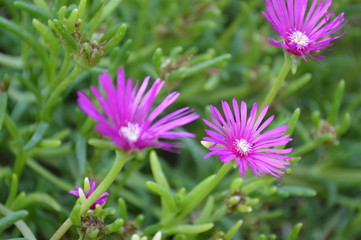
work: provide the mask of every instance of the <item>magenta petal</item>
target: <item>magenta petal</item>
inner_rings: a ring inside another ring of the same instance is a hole
[[[91,180],[89,181],[90,187],[88,192],[83,191],[85,190],[79,186],[76,186],[75,190],[70,190],[69,193],[70,193],[78,197],[79,197],[79,188],[84,193],[85,197],[85,198],[89,198],[92,195],[96,188],[96,182]],[[90,209],[95,209],[95,208],[97,204],[101,205],[105,203],[108,199],[107,196],[109,196],[109,193],[107,192],[103,192],[98,198],[91,206]]]
[[[212,130],[205,129],[207,136],[202,139],[215,144],[208,148],[209,152],[203,157],[207,158],[211,156],[216,155],[222,162],[227,163],[235,159],[241,176],[250,168],[255,175],[260,177],[260,173],[266,173],[277,177],[285,172],[280,171],[290,164],[287,160],[291,158],[282,154],[291,153],[292,149],[279,149],[271,148],[285,145],[292,140],[285,132],[289,127],[285,125],[271,130],[262,134],[262,132],[272,121],[274,117],[270,117],[263,122],[263,120],[268,110],[268,106],[263,107],[257,117],[258,105],[254,104],[248,117],[247,105],[244,101],[238,104],[236,100],[232,100],[233,112],[227,102],[222,101],[222,105],[223,115],[215,106],[210,106],[211,111],[210,116],[212,121],[202,119]]]
[[[164,142],[160,140],[178,140],[184,137],[195,137],[195,135],[184,131],[178,132],[172,131],[175,129],[196,120],[199,116],[187,107],[175,111],[169,114],[162,115],[166,110],[178,97],[179,93],[175,92],[168,95],[158,106],[154,107],[154,102],[165,82],[158,79],[152,84],[150,84],[150,78],[146,77],[138,90],[138,83],[133,84],[133,79],[126,79],[123,68],[119,68],[117,79],[117,86],[113,85],[111,77],[108,73],[102,73],[99,77],[99,82],[105,94],[102,94],[102,90],[95,87],[89,87],[99,104],[93,104],[89,97],[82,92],[78,92],[78,102],[82,111],[97,121],[95,129],[103,135],[112,139],[113,143],[126,151],[139,150],[149,147],[160,147],[169,151],[174,151],[173,147],[178,147],[178,144]]]
[[[334,12],[327,12],[333,2],[330,0],[325,0],[321,1],[317,0],[311,0],[311,5],[307,8],[308,0],[266,0],[266,12],[262,12],[263,15],[271,25],[278,33],[282,37],[283,41],[274,41],[270,40],[269,43],[276,46],[283,48],[293,55],[299,56],[306,60],[307,58],[315,60],[311,51],[328,50],[324,47],[331,46],[330,42],[342,36],[344,34],[333,37],[327,37],[330,35],[335,33],[341,29],[347,22],[344,18],[344,13],[342,13],[330,21],[330,19]],[[320,40],[324,43],[319,45]],[[315,46],[319,46],[316,50]]]

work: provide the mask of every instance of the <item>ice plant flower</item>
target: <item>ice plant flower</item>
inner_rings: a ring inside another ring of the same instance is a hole
[[[69,193],[81,198],[85,198],[84,200],[90,197],[95,190],[96,186],[96,182],[88,179],[89,178],[85,178],[84,183],[84,189],[77,185],[76,184],[75,190],[70,190]],[[101,205],[105,203],[108,199],[109,193],[107,192],[103,192],[99,197],[91,206],[90,209],[94,210],[96,206],[97,205]]]
[[[255,103],[251,109],[249,117],[247,119],[247,107],[246,103],[242,101],[240,106],[235,98],[232,102],[233,108],[233,112],[227,102],[222,101],[222,106],[225,119],[219,110],[215,106],[210,106],[211,111],[210,116],[213,122],[203,119],[203,120],[212,130],[205,130],[208,135],[202,139],[213,144],[208,149],[211,151],[203,157],[207,158],[212,155],[217,155],[223,163],[227,163],[235,159],[235,162],[239,167],[240,176],[244,176],[244,172],[248,170],[249,165],[255,175],[260,177],[259,172],[271,174],[276,177],[285,172],[280,171],[290,164],[287,160],[291,158],[283,155],[291,152],[293,148],[283,149],[275,149],[274,147],[286,144],[292,140],[284,131],[288,129],[287,125],[281,126],[272,130],[262,133],[262,131],[273,121],[274,116],[270,117],[262,123],[262,122],[268,110],[267,104],[257,117],[257,104]]]
[[[338,31],[345,25],[344,13],[340,14],[332,20],[330,19],[334,12],[326,13],[332,3],[332,0],[311,0],[312,4],[308,6],[308,0],[266,0],[266,12],[262,12],[263,16],[269,21],[271,25],[281,36],[283,41],[278,41],[277,36],[274,37],[277,41],[269,40],[270,44],[284,48],[291,54],[302,57],[303,59],[307,61],[307,59],[324,58],[324,56],[312,54],[310,52],[322,50],[330,51],[328,47],[333,46],[330,42],[343,36],[345,32],[340,35],[331,37],[330,35]]]
[[[152,106],[157,95],[163,86],[165,82],[158,79],[155,81],[148,91],[146,91],[149,84],[150,77],[146,77],[138,89],[138,81],[134,86],[132,79],[126,79],[123,68],[119,68],[116,88],[113,84],[110,75],[105,72],[99,76],[99,81],[105,93],[104,95],[95,87],[91,85],[90,90],[98,101],[102,110],[100,112],[86,94],[80,91],[78,93],[78,103],[81,109],[92,118],[97,121],[96,130],[102,134],[112,139],[113,143],[126,151],[137,150],[141,150],[148,147],[158,147],[170,151],[175,151],[174,147],[179,147],[178,143],[161,141],[162,139],[177,140],[183,137],[195,137],[194,134],[182,131],[174,131],[174,128],[182,126],[193,121],[200,117],[188,107],[182,108],[164,116],[160,117],[167,107],[171,105],[179,96],[178,92],[170,93],[159,105],[152,109]]]

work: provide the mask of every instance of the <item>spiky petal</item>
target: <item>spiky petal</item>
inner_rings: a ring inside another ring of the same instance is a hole
[[[235,98],[232,102],[233,112],[227,102],[222,101],[222,106],[224,117],[220,111],[215,106],[210,106],[211,111],[210,116],[213,121],[203,120],[212,130],[205,129],[208,136],[203,138],[203,140],[214,143],[209,148],[210,152],[204,156],[207,158],[212,155],[217,155],[223,163],[227,163],[235,159],[236,164],[239,166],[240,175],[243,176],[249,165],[256,176],[260,177],[259,172],[270,174],[277,177],[284,172],[279,169],[284,169],[291,162],[285,161],[291,157],[283,155],[291,152],[293,148],[283,149],[276,149],[273,147],[284,145],[292,140],[285,132],[289,127],[285,125],[274,129],[264,133],[261,132],[273,121],[274,116],[270,117],[262,123],[268,109],[267,104],[257,117],[257,104],[255,103],[251,109],[249,117],[247,117],[247,107],[246,103],[242,101],[240,106]]]
[[[158,147],[170,151],[174,151],[179,145],[173,142],[167,142],[161,139],[178,140],[184,137],[195,137],[194,134],[182,131],[174,131],[174,128],[182,126],[191,122],[200,117],[188,107],[182,108],[164,116],[160,116],[179,96],[179,92],[174,92],[168,95],[159,105],[152,109],[153,103],[165,82],[158,79],[153,83],[148,91],[149,77],[146,78],[138,89],[138,82],[133,86],[133,79],[125,79],[123,67],[118,70],[117,85],[115,88],[113,84],[110,75],[105,72],[99,76],[99,81],[105,93],[104,96],[94,85],[90,89],[100,105],[101,110],[98,110],[87,95],[81,91],[78,92],[78,103],[81,109],[92,118],[97,121],[96,130],[102,134],[112,139],[115,144],[126,151],[137,150],[141,150],[148,147]]]
[[[311,52],[322,50],[331,51],[327,47],[333,46],[330,42],[343,36],[345,32],[337,36],[330,37],[330,35],[340,30],[346,23],[344,17],[344,13],[339,14],[336,18],[330,20],[334,12],[327,12],[332,3],[332,0],[312,0],[310,5],[308,0],[266,0],[266,12],[262,12],[263,16],[269,21],[271,25],[279,34],[281,36],[283,41],[278,41],[277,36],[275,36],[275,41],[269,40],[270,44],[284,48],[291,54],[302,57],[306,62],[308,58],[312,59],[325,57],[313,54]]]

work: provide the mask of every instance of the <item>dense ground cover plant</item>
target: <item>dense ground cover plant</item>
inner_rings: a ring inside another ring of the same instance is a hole
[[[360,238],[361,126],[360,30],[358,26],[361,10],[358,1],[271,0],[263,1],[210,0],[194,1],[138,0],[78,1],[58,0],[50,1],[36,0],[18,1],[2,0],[0,7],[0,239],[16,238],[29,239],[235,239],[354,239]],[[307,59],[320,58],[318,63]],[[278,33],[281,38],[270,40]]]

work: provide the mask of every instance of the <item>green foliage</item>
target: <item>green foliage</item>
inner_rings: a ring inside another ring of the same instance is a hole
[[[12,1],[5,0],[0,3],[0,232],[1,238],[29,239],[49,239],[67,217],[74,227],[67,233],[69,238],[100,239],[106,235],[110,239],[129,239],[134,233],[150,239],[160,230],[164,239],[282,239],[358,239],[361,235],[360,227],[361,135],[361,78],[360,31],[358,24],[361,13],[360,4],[353,0],[334,1],[332,9],[337,13],[344,12],[348,21],[345,36],[336,40],[321,65],[314,62],[292,61],[282,67],[283,55],[282,50],[266,43],[275,33],[261,14],[264,9],[264,1],[210,0],[188,0],[178,1],[156,0],[103,0],[99,1],[39,0]],[[149,75],[167,81],[163,95],[176,89],[181,95],[171,108],[190,106],[204,118],[208,118],[208,105],[220,106],[220,100],[229,101],[234,98],[248,102],[271,103],[269,115],[275,115],[273,126],[288,124],[293,140],[289,145],[293,148],[291,164],[283,178],[278,180],[265,175],[258,179],[248,172],[244,178],[239,177],[238,170],[230,165],[222,165],[217,158],[202,159],[207,151],[200,143],[206,126],[199,120],[184,128],[197,135],[196,139],[182,140],[182,154],[178,155],[157,150],[137,153],[127,164],[108,191],[110,195],[106,206],[81,215],[81,204],[67,192],[88,177],[101,182],[111,167],[117,146],[108,139],[101,138],[94,128],[95,122],[80,111],[76,103],[76,90],[88,91],[90,85],[98,85],[97,76],[105,70],[115,77],[119,66],[124,66],[127,76],[139,80]],[[277,93],[264,101],[281,70],[284,74]],[[93,220],[99,224],[95,226],[86,225]],[[289,68],[294,73],[287,75]]]

